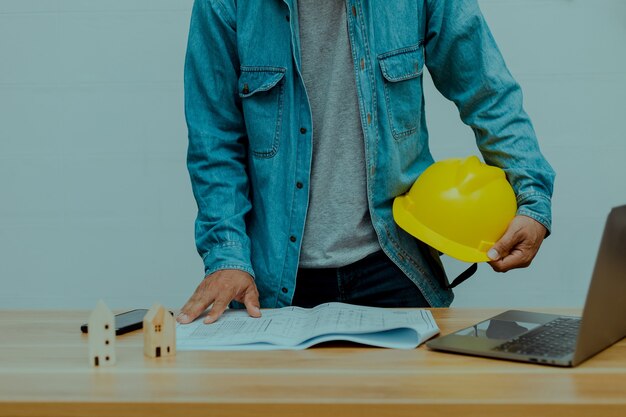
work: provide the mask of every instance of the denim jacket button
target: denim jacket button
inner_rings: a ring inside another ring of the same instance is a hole
[[[302,127],[300,129],[300,133],[302,134],[306,134],[307,130],[306,128]]]
[[[248,84],[244,84],[242,91],[243,94],[248,94],[249,92],[249,88]]]

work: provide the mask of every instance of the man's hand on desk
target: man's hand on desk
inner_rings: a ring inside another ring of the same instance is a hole
[[[211,304],[213,305],[204,322],[208,324],[214,322],[220,317],[227,307],[229,303],[233,300],[243,303],[251,317],[261,317],[258,291],[252,277],[247,273],[240,270],[231,270],[219,270],[212,274],[205,277],[182,309],[177,318],[178,322],[184,324],[192,322]]]

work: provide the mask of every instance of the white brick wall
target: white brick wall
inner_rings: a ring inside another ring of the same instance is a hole
[[[175,309],[183,304],[203,274],[193,242],[194,203],[185,166],[186,136],[183,111],[182,72],[191,0],[0,0],[0,286],[0,308],[91,308],[100,297],[113,307],[141,307],[159,301]],[[481,0],[481,6],[512,72],[524,88],[527,111],[533,119],[543,150],[558,173],[554,203],[554,231],[530,269],[499,275],[482,266],[479,275],[458,289],[456,306],[582,306],[606,213],[612,205],[626,204],[626,125],[624,121],[626,83],[626,0]],[[437,94],[427,79],[427,111],[433,154],[438,158],[476,153],[472,132],[459,121],[455,107]],[[452,275],[464,266],[446,260]]]

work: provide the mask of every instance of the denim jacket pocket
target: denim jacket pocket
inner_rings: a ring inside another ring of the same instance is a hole
[[[238,84],[239,97],[241,98],[244,118],[248,137],[250,153],[255,156],[261,158],[271,158],[278,152],[282,127],[282,120],[284,101],[284,76],[287,68],[279,67],[257,66],[242,66]]]
[[[424,64],[424,51],[421,42],[416,45],[391,51],[377,56],[384,80],[384,94],[390,127],[394,138],[399,141],[404,139],[418,131],[421,119],[422,95],[422,76]]]

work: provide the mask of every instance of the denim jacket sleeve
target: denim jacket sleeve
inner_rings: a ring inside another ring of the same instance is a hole
[[[477,144],[487,164],[503,168],[517,196],[518,210],[517,214],[531,217],[543,224],[549,232],[551,227],[551,200],[555,173],[541,153],[532,124],[523,108],[521,89],[508,70],[502,56],[475,0],[426,0],[427,10],[427,28],[424,42],[427,67],[438,90],[458,107],[462,121],[474,130]]]
[[[232,15],[220,0],[196,0],[193,7],[186,55],[184,76],[185,92],[185,110],[189,141],[187,164],[198,209],[195,225],[196,246],[204,262],[206,275],[221,269],[240,269],[253,275],[250,258],[250,242],[246,232],[245,217],[250,208],[248,177],[246,171],[246,133],[237,88],[239,65],[236,43],[236,31]]]

